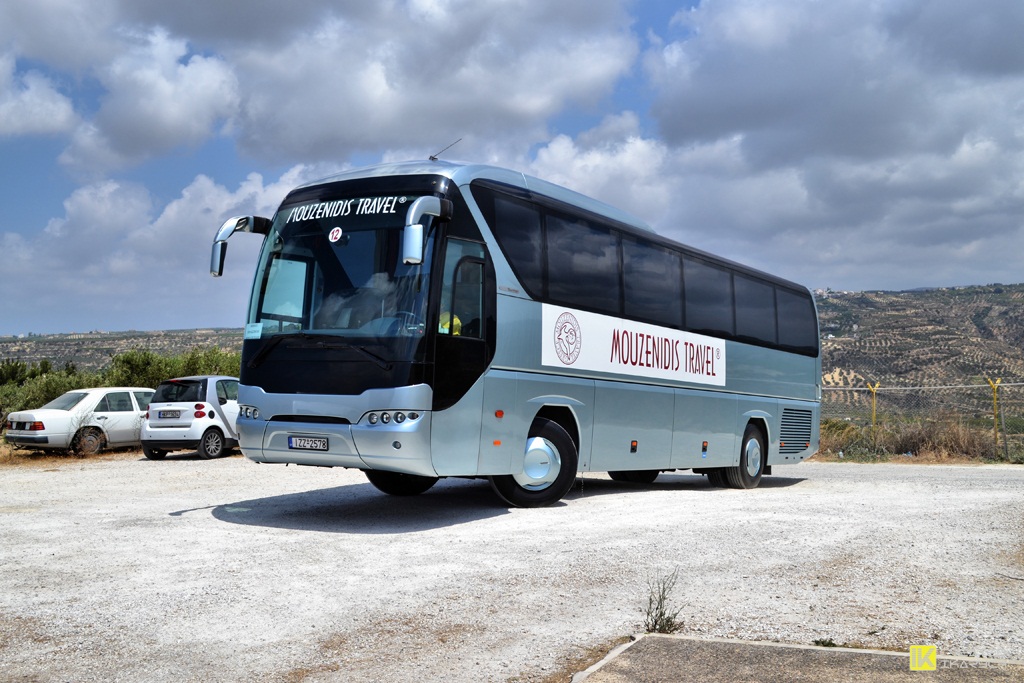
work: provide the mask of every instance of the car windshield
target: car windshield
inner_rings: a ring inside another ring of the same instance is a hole
[[[401,256],[403,228],[407,209],[416,196],[400,196],[324,199],[282,206],[267,237],[261,256],[245,336],[249,339],[285,334],[306,333],[347,337],[359,343],[383,338],[422,337],[425,331],[425,313],[431,252],[429,239],[422,265],[404,265]]]
[[[174,380],[161,383],[157,388],[151,400],[152,403],[171,402],[195,402],[203,400],[201,392],[202,382],[197,380]]]
[[[68,392],[42,406],[41,409],[65,410],[66,411],[71,409],[83,400],[88,394],[84,392]]]

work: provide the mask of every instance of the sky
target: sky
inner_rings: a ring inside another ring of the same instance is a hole
[[[443,158],[500,165],[559,183],[631,212],[665,236],[822,290],[901,289],[1024,282],[1024,4],[1018,0],[649,0],[177,0],[3,0],[0,12],[0,335],[242,326],[260,238],[242,234],[231,240],[224,278],[208,276],[211,239],[223,219],[240,213],[271,216],[289,188],[336,171],[387,161],[425,158],[459,139]]]

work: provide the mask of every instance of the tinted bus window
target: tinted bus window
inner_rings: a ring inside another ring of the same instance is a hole
[[[548,294],[551,299],[573,306],[616,315],[620,313],[620,290],[619,277],[618,234],[580,219],[575,220],[550,212],[546,218],[547,251],[548,259]]]
[[[513,270],[523,286],[532,297],[539,298],[544,295],[543,282],[543,271],[544,257],[540,215],[538,210],[519,201],[500,194],[482,191],[493,197],[494,209],[492,224],[494,232]]]
[[[818,334],[817,323],[813,303],[809,296],[802,295],[779,287],[777,291],[778,317],[780,322],[779,331],[779,345],[805,354],[817,356],[818,352]]]
[[[736,335],[741,340],[750,340],[774,345],[776,341],[776,319],[775,288],[767,283],[737,274],[734,278],[736,314]]]
[[[697,332],[722,335],[734,335],[732,277],[731,272],[694,259],[684,259],[685,321],[687,329]]]
[[[680,254],[624,236],[622,243],[625,315],[675,328],[682,328],[682,268]]]

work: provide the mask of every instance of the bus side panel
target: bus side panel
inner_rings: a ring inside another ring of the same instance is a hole
[[[728,342],[727,351],[728,356],[727,389],[738,394],[773,396],[812,401],[816,399],[816,387],[820,380],[820,359],[786,353],[776,350]]]
[[[481,414],[485,391],[483,381],[477,381],[465,395],[453,406],[447,409],[433,412],[431,426],[431,457],[433,466],[438,476],[461,476],[477,474],[482,427]]]
[[[738,407],[736,395],[713,391],[681,389],[676,391],[674,429],[671,464],[673,468],[731,467],[738,463],[738,450],[735,426]],[[702,443],[706,441],[708,445],[705,452]]]
[[[764,455],[766,464],[771,463],[778,454],[779,444],[779,435],[780,411],[778,399],[769,397],[747,396],[738,396],[738,403],[737,418],[734,427],[737,437],[742,438],[748,423],[753,422],[757,423],[763,430],[766,440],[767,451]],[[737,441],[735,465],[739,463],[739,459],[741,443]]]
[[[590,466],[590,471],[643,470],[668,469],[671,463],[673,434],[674,392],[672,388],[618,382],[596,381],[593,453]],[[635,453],[631,446],[636,441]]]
[[[579,437],[579,471],[588,470],[593,430],[594,381],[590,380],[532,373],[492,370],[484,377],[485,390],[483,424],[479,447],[480,457],[478,470],[480,474],[516,474],[522,471],[525,447],[533,419],[545,408],[565,408],[572,415]],[[495,417],[498,410],[503,412],[501,418]],[[571,433],[573,425],[564,425]]]
[[[774,465],[798,463],[812,456],[818,449],[820,441],[820,404],[816,402],[784,400],[779,399],[779,423],[778,434],[774,448],[770,448],[770,455],[767,464]]]
[[[511,472],[513,451],[519,452],[523,446],[531,417],[516,409],[517,399],[518,373],[509,371],[491,370],[483,378],[484,395],[479,446],[478,473],[489,475],[507,474]]]

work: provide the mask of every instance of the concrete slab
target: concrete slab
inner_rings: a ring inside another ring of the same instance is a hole
[[[1024,662],[1018,661],[978,659],[937,655],[934,670],[918,671],[910,670],[910,653],[831,647],[820,647],[720,639],[701,639],[692,637],[648,634],[614,650],[598,664],[574,676],[573,683],[677,683],[698,680],[702,683],[750,682],[767,683],[832,683],[836,681],[862,681],[874,683],[995,683],[1024,681]]]

